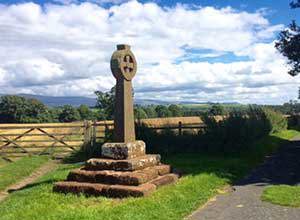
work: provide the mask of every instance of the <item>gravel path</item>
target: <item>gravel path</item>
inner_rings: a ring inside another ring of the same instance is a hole
[[[266,202],[262,202],[260,198],[263,190],[266,186],[274,184],[279,184],[300,185],[300,137],[292,139],[291,143],[280,148],[277,153],[267,158],[265,162],[254,170],[246,177],[235,185],[233,187],[233,191],[228,194],[219,195],[206,204],[206,206],[198,210],[187,218],[191,220],[300,220],[300,208],[292,208],[275,205]]]
[[[0,202],[4,200],[7,196],[8,197],[10,192],[16,191],[21,189],[34,182],[39,178],[49,172],[57,168],[59,162],[54,160],[50,160],[50,161],[43,165],[32,173],[32,174],[19,182],[8,187],[3,191],[0,192]]]

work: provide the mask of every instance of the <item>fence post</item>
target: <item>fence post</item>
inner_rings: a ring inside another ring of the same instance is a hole
[[[89,150],[88,148],[91,147],[91,126],[89,122],[90,121],[86,121],[85,119],[84,124],[84,144],[83,148],[86,153],[88,149]]]
[[[180,121],[179,120],[178,129],[179,132],[178,132],[181,137],[182,133],[182,122]]]
[[[94,146],[96,142],[96,129],[97,127],[96,120],[93,120],[92,129],[92,146]]]

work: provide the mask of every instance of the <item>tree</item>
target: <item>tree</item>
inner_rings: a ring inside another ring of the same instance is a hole
[[[23,118],[26,114],[26,100],[24,97],[16,96],[2,96],[1,99],[0,104],[0,108],[1,122],[4,123],[16,123],[21,122],[22,116]]]
[[[96,108],[99,108],[101,112],[105,117],[107,119],[112,119],[113,117],[114,112],[115,94],[115,89],[116,91],[115,85],[114,88],[113,86],[109,92],[107,92],[95,91],[96,97],[97,95]]]
[[[289,26],[289,28],[284,30],[279,34],[279,38],[277,42],[275,44],[276,49],[284,56],[288,58],[288,63],[291,67],[291,68],[288,73],[293,76],[299,75],[300,71],[300,27],[295,23],[297,22],[293,21],[292,22]],[[300,7],[300,0],[298,0],[290,3],[290,4],[292,8],[296,8]]]
[[[213,105],[212,106],[210,110],[209,109],[209,114],[212,115],[216,116],[217,115],[223,115],[225,114],[225,110],[223,106],[220,104],[215,104]]]
[[[169,111],[168,107],[167,107],[163,105],[157,105],[155,109],[156,112],[158,117],[160,118],[167,117],[171,117],[172,115],[173,114]]]
[[[181,110],[180,106],[173,104],[171,104],[168,108],[168,109],[171,113],[173,117],[178,117],[183,115],[182,108]]]
[[[291,8],[296,8],[300,7],[300,0],[295,0],[297,1],[292,1],[290,4]]]
[[[148,118],[147,114],[142,107],[138,106],[135,106],[134,110],[134,114],[135,118],[139,120],[140,119]]]
[[[153,118],[157,117],[157,112],[156,114],[155,106],[153,105],[149,105],[142,108],[144,109],[144,110],[147,115],[148,118]]]
[[[48,122],[52,121],[52,116],[49,112],[46,106],[41,102],[35,99],[27,99],[23,97],[19,96],[12,95],[8,95],[6,96],[2,96],[0,102],[0,121],[3,123],[33,123]]]
[[[80,118],[83,120],[95,120],[97,118],[95,113],[86,105],[83,105],[83,104],[79,106],[78,109],[77,109],[80,115]]]
[[[62,111],[59,116],[59,121],[62,122],[68,122],[79,121],[80,119],[80,115],[77,109],[70,105],[64,105],[62,109]]]

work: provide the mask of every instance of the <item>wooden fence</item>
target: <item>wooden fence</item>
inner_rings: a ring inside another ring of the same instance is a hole
[[[93,147],[96,143],[104,141],[106,133],[113,128],[113,121],[84,121],[86,122],[68,123],[29,124],[0,124],[0,157],[5,160],[12,161],[16,158],[22,157],[28,155],[42,155],[46,154],[55,157],[63,157],[82,148]],[[199,117],[178,117],[174,118],[145,119],[136,122],[138,123],[142,123],[146,126],[159,132],[163,130],[168,129],[175,131],[178,135],[182,135],[185,131],[196,132],[203,129],[205,126]]]

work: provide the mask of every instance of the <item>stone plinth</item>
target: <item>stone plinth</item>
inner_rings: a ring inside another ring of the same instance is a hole
[[[142,141],[133,141],[135,142],[121,143],[106,143],[102,145],[101,153],[103,157],[105,157],[113,159],[121,159],[119,160],[135,158],[136,157],[145,155],[146,151],[146,146],[144,142]]]

